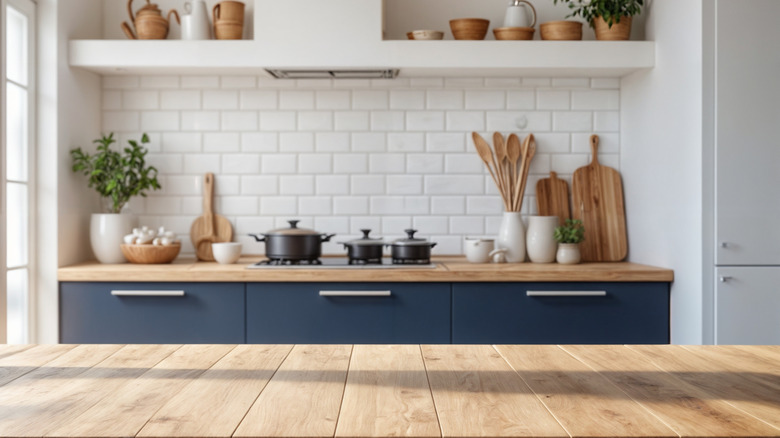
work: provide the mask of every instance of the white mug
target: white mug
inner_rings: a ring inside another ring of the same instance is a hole
[[[493,250],[495,246],[495,243],[493,239],[472,238],[466,237],[465,239],[466,257],[469,262],[474,263],[488,263],[490,260],[490,254]]]
[[[181,16],[181,40],[207,40],[211,39],[211,28],[208,17],[208,12],[205,3],[201,0],[194,0],[185,3],[184,8],[187,13]]]

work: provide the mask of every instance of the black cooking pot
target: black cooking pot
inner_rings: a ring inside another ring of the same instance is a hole
[[[324,234],[311,230],[297,227],[299,220],[289,220],[290,227],[273,230],[263,234],[249,234],[259,242],[265,242],[266,246],[266,256],[270,259],[299,260],[315,260],[321,256],[321,243],[329,241],[335,234]]]
[[[385,244],[383,240],[370,237],[369,236],[371,229],[360,229],[364,237],[345,242],[341,242],[347,250],[347,254],[350,261],[381,260],[383,253],[383,248]]]
[[[437,244],[421,238],[415,238],[414,234],[418,231],[413,229],[406,229],[407,238],[403,239],[398,239],[389,244],[391,247],[391,254],[394,262],[425,262],[430,260],[431,249]]]

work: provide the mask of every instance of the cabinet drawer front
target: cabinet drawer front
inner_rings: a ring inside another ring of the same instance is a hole
[[[453,287],[453,343],[530,344],[663,344],[669,342],[669,285],[665,283],[455,283]]]
[[[252,343],[450,343],[450,285],[438,283],[372,283],[368,284],[340,283],[251,283],[247,285],[247,342]]]
[[[64,343],[244,343],[244,283],[60,283],[60,341]]]

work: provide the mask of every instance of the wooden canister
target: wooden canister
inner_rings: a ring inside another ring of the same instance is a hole
[[[601,16],[594,18],[593,23],[597,40],[629,40],[631,31],[632,17],[626,16],[622,16],[619,23],[613,23],[611,28]]]
[[[213,6],[213,18],[215,23],[218,21],[224,20],[244,23],[244,11],[245,7],[244,3],[236,1],[223,1]]]
[[[243,33],[243,22],[224,20],[218,20],[215,25],[215,37],[219,40],[238,40],[242,39]]]

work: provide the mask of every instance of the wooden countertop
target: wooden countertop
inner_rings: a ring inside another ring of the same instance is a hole
[[[438,265],[433,269],[410,268],[406,269],[269,269],[255,270],[245,269],[248,265],[259,261],[262,257],[242,257],[236,264],[222,265],[212,262],[198,262],[193,259],[178,259],[171,264],[157,265],[85,263],[58,269],[58,281],[100,281],[123,282],[146,281],[173,282],[381,282],[591,282],[673,282],[673,270],[626,262],[612,263],[586,263],[574,265],[520,263],[508,264],[470,264],[462,257],[442,257],[433,260]]]
[[[780,346],[621,346],[295,345],[62,345],[32,346],[0,345],[0,436],[95,437],[473,437],[611,437],[615,436],[690,437],[780,436]]]

